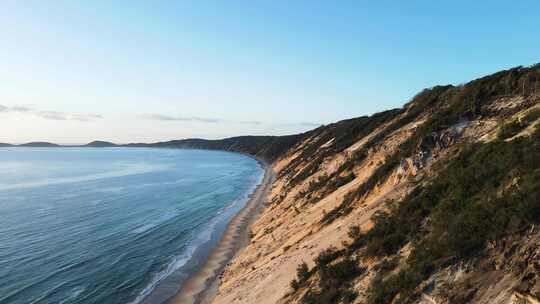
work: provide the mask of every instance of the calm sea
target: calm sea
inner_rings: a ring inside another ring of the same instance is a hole
[[[83,303],[118,304],[125,303],[160,302],[175,292],[188,275],[198,267],[218,239],[229,219],[244,206],[248,196],[262,179],[264,172],[257,162],[250,158],[237,154],[211,151],[131,148],[0,148],[0,303]]]

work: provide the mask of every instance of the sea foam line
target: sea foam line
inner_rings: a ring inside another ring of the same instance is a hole
[[[227,212],[237,205],[239,203],[246,204],[250,196],[261,183],[264,176],[264,170],[254,181],[249,189],[231,203],[216,213],[218,214],[214,217],[202,231],[198,233],[196,237],[188,245],[185,251],[181,254],[175,257],[172,262],[170,262],[165,270],[157,273],[151,281],[130,304],[140,304],[158,285],[158,284],[186,264],[191,259],[198,248],[210,240],[217,224],[226,217],[230,216],[232,218],[233,214],[229,215]]]

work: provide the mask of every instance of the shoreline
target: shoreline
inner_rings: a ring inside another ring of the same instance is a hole
[[[255,158],[264,169],[264,176],[262,181],[250,196],[246,204],[231,220],[227,225],[218,243],[209,256],[201,268],[185,282],[178,292],[165,303],[172,304],[207,304],[211,302],[217,293],[220,275],[227,264],[239,251],[249,243],[249,229],[264,206],[264,202],[271,188],[274,175],[271,167],[264,162]]]

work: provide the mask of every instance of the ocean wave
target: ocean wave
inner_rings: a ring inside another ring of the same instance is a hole
[[[104,200],[102,199],[95,199],[94,201],[93,199],[90,203],[90,205],[95,205],[93,206],[101,204]]]
[[[67,282],[63,282],[59,284],[50,289],[42,295],[40,297],[33,299],[33,301],[29,303],[32,304],[36,304],[41,302],[42,303],[49,297],[53,294],[60,290],[66,285],[67,285]]]
[[[140,303],[165,279],[185,265],[187,262],[191,260],[199,247],[211,240],[212,235],[215,231],[215,227],[219,222],[219,218],[215,217],[203,230],[196,234],[196,235],[187,245],[185,250],[179,255],[175,256],[165,269],[155,274],[150,282],[130,304],[136,304]]]
[[[228,219],[230,220],[235,214],[231,212],[237,209],[236,208],[240,204],[244,205],[250,196],[262,181],[264,174],[261,174],[254,179],[252,184],[247,191],[243,193],[237,198],[231,201],[232,202],[216,212],[216,216],[209,222],[203,230],[198,232],[192,240],[188,244],[185,250],[171,261],[164,270],[157,273],[150,282],[130,304],[139,304],[153,292],[160,283],[172,274],[177,271],[193,258],[193,256],[199,247],[210,241],[213,235],[216,231],[216,226],[222,221]],[[137,228],[142,230],[144,226]]]
[[[129,150],[129,155],[86,160],[85,156],[66,160],[58,163],[36,163],[31,174],[0,179],[0,204],[3,208],[0,213],[0,234],[4,236],[0,249],[0,302],[24,304],[33,302],[40,303],[126,303],[129,299],[136,303],[148,301],[175,292],[173,285],[179,285],[199,264],[218,239],[227,222],[240,210],[255,187],[258,174],[252,163],[249,167],[232,162],[222,170],[195,171],[192,161],[186,162],[181,158],[155,162],[154,154],[132,157],[132,153],[146,150]],[[91,150],[96,154],[104,150]],[[150,174],[141,173],[164,171]]]
[[[159,272],[153,277],[151,281],[139,294],[130,304],[137,304],[142,302],[157,286],[161,282],[166,278],[186,264],[192,257],[198,247],[193,245],[187,247],[186,251],[182,254],[174,258],[168,265],[165,270]]]
[[[84,286],[78,286],[69,290],[66,294],[66,295],[65,299],[58,303],[61,304],[67,303],[70,301],[76,298],[86,290],[86,287]]]
[[[168,221],[179,215],[179,212],[167,212],[152,220],[132,230],[130,233],[136,234],[140,234],[145,232],[162,224],[163,223]]]
[[[66,263],[56,270],[42,276],[33,281],[28,284],[21,287],[8,294],[4,295],[0,299],[0,303],[5,302],[9,302],[13,298],[30,289],[49,280],[58,275],[81,266],[89,262],[89,260],[82,260],[74,263],[70,262]]]
[[[143,233],[157,226],[157,224],[146,224],[137,228],[132,231],[130,233],[137,234]]]

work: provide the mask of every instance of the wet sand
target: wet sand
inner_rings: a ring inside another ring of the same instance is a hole
[[[264,163],[265,173],[263,180],[251,196],[245,207],[230,221],[225,230],[220,241],[207,260],[201,269],[190,278],[186,282],[176,295],[172,299],[167,302],[170,304],[203,304],[210,303],[216,294],[219,282],[219,276],[228,262],[230,261],[239,250],[248,244],[250,227],[263,207],[266,198],[270,190],[274,176],[272,169]]]

